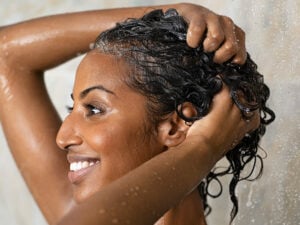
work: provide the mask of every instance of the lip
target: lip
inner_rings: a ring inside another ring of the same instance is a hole
[[[77,184],[84,180],[88,174],[92,172],[95,168],[95,167],[99,166],[100,162],[98,162],[93,165],[83,169],[81,169],[77,171],[69,171],[68,173],[68,177],[69,181],[73,184]]]
[[[81,161],[95,161],[99,160],[100,162],[100,160],[101,159],[96,156],[92,156],[80,154],[74,153],[70,151],[67,155],[67,159],[69,163]]]
[[[100,158],[90,157],[88,156],[69,152],[69,153],[67,156],[67,160],[68,160],[70,164],[74,162],[86,161],[91,162],[95,162],[95,164],[79,170],[75,171],[73,171],[69,170],[68,174],[68,178],[71,183],[73,184],[77,184],[83,181],[88,175],[90,173],[95,169],[95,167],[99,166],[100,162]]]

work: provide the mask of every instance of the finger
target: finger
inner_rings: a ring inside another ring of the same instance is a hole
[[[248,119],[244,120],[246,121],[246,133],[250,133],[257,129],[260,125],[260,115],[259,110],[257,110],[252,113],[254,113],[252,117]]]
[[[242,29],[237,26],[235,27],[236,37],[237,41],[239,50],[238,51],[234,57],[232,61],[234,63],[239,64],[241,65],[245,63],[247,56],[246,48],[245,43],[245,33]]]
[[[224,40],[225,36],[223,28],[219,18],[221,17],[212,16],[208,16],[206,22],[207,20],[207,34],[203,42],[203,45],[204,51],[208,52],[212,52],[217,50]]]
[[[252,121],[248,122],[243,119],[242,116],[240,109],[235,105],[234,105],[231,111],[231,113],[228,117],[228,121],[229,119],[231,122],[231,126],[232,134],[231,139],[229,135],[227,139],[231,140],[231,145],[230,143],[229,149],[233,149],[236,145],[240,143],[242,139],[253,131],[255,126],[255,130],[257,127],[256,128],[257,125]]]
[[[190,47],[194,48],[198,47],[204,38],[205,33],[206,29],[206,23],[200,17],[196,17],[196,18],[191,21],[190,21],[187,34],[187,43]]]
[[[225,35],[225,39],[223,43],[220,48],[216,51],[214,57],[214,61],[217,63],[222,63],[229,60],[230,59],[238,52],[239,48],[239,43],[236,36],[236,28],[232,20],[228,17],[223,16],[220,20],[224,28]]]
[[[228,151],[234,148],[241,140],[245,135],[245,121],[242,121],[242,115],[240,109],[235,105],[230,96],[229,97],[232,103],[227,103],[227,111],[225,119],[224,116],[222,119],[227,121],[222,121],[219,123],[224,125],[221,134],[219,134],[220,138],[222,138],[227,141],[225,142],[224,143],[222,155],[225,155],[227,151]],[[230,120],[230,123],[226,122]],[[223,113],[225,112],[224,110]]]
[[[212,101],[212,112],[214,112],[217,114],[231,111],[232,108],[234,104],[231,97],[230,92],[230,91],[227,85],[223,84],[221,91],[217,94],[214,97]]]

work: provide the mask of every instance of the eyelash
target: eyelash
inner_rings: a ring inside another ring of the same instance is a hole
[[[85,104],[84,106],[87,110],[88,111],[87,116],[91,116],[99,114],[104,114],[105,112],[104,108],[102,107],[95,107],[94,105],[90,104]],[[70,113],[73,111],[74,107],[69,106],[66,107],[69,114]],[[100,111],[98,112],[94,112],[95,110]]]
[[[73,107],[70,106],[66,106],[67,111],[69,114],[73,111]]]
[[[100,114],[100,115],[105,113],[105,111],[103,107],[95,107],[94,105],[90,104],[85,104],[85,108],[88,109],[88,113],[87,116],[91,116],[95,115]],[[95,110],[99,112],[94,112]]]

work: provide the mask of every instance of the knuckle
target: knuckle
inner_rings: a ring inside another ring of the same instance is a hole
[[[244,30],[237,26],[235,26],[236,33],[237,31],[241,37],[245,37],[245,35],[246,35]]]
[[[200,33],[204,32],[205,28],[205,24],[203,22],[199,21],[194,21],[192,25],[191,26],[192,31],[196,33]]]
[[[234,24],[233,20],[229,17],[227,16],[222,16],[223,21],[226,25],[231,26],[235,25]]]
[[[234,63],[242,65],[243,64],[244,64],[247,59],[247,53],[245,48],[239,48],[239,49],[235,56],[233,60]]]
[[[238,43],[235,41],[231,42],[228,42],[224,44],[224,48],[227,53],[234,53],[238,51]]]
[[[233,61],[235,64],[243,64],[244,62],[244,58],[240,56],[236,56]]]
[[[217,34],[216,32],[211,35],[212,42],[216,43],[220,43],[223,42],[224,38],[224,34],[223,34],[219,32]]]

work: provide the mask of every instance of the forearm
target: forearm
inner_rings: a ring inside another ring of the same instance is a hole
[[[149,224],[153,224],[169,209],[177,205],[182,198],[195,188],[217,161],[213,153],[212,149],[198,138],[197,140],[193,140],[188,144],[184,144],[172,150],[163,153],[140,166],[123,177],[102,189],[101,191],[94,195],[84,203],[74,208],[59,224],[64,225],[70,224],[74,225],[113,224],[117,222],[124,225],[129,220],[131,225]]]
[[[90,45],[101,32],[112,27],[118,22],[130,18],[142,17],[146,12],[155,9],[161,9],[166,10],[170,8],[174,8],[185,18],[189,25],[187,36],[187,41],[190,46],[196,47],[203,42],[203,47],[205,51],[215,51],[215,58],[216,62],[222,63],[233,57],[234,62],[238,63],[242,63],[246,60],[245,41],[245,36],[242,30],[238,27],[226,16],[220,16],[201,6],[187,3],[175,4],[155,6],[150,6],[89,11],[57,15],[39,18],[0,28],[0,59],[4,58],[6,62],[14,66],[17,61],[21,68],[26,68],[32,71],[42,71],[58,65],[76,56],[89,50]]]
[[[153,8],[169,8],[170,6],[143,7],[101,10],[71,13],[38,18],[9,26],[3,27],[0,31],[0,56],[4,57],[8,63],[14,64],[16,61],[21,67],[26,68],[32,71],[42,71],[58,65],[80,54],[87,52],[97,36],[103,31],[114,26],[117,22],[122,21],[128,18],[140,17]]]

